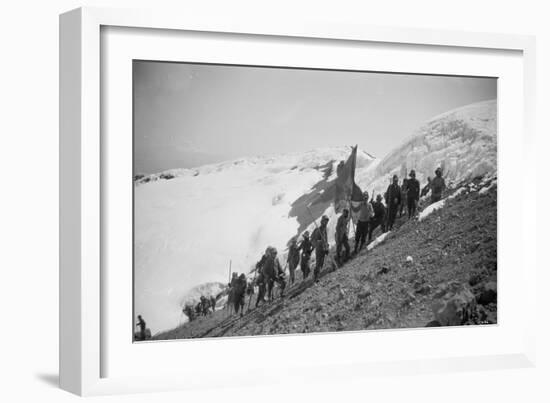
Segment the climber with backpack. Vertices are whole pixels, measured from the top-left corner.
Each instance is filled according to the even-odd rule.
[[[327,225],[329,220],[327,216],[323,214],[321,221],[320,226],[316,227],[311,237],[311,242],[315,249],[315,257],[316,259],[314,271],[314,281],[318,283],[320,272],[323,266],[325,257],[329,252],[329,247],[327,239]]]

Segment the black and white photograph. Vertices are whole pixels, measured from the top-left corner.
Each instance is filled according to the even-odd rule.
[[[164,62],[133,60],[133,178],[133,243],[133,338],[135,342],[199,338],[296,334],[497,324],[497,78],[278,67]]]

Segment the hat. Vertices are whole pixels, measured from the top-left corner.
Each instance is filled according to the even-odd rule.
[[[303,237],[309,237],[309,231],[305,231],[303,234]]]
[[[410,174],[409,172],[409,176],[415,176],[415,174],[416,174],[414,169],[411,169]]]
[[[329,218],[325,215],[323,215],[321,219],[321,222],[325,221],[328,222],[329,220]]]

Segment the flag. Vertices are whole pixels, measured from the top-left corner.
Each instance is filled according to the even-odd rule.
[[[361,190],[354,182],[357,149],[357,146],[351,148],[351,153],[347,160],[339,162],[336,169],[336,178],[332,180],[333,164],[333,160],[320,167],[325,176],[311,188],[309,192],[304,194],[293,202],[289,213],[289,217],[295,217],[299,223],[298,234],[305,230],[309,225],[320,217],[325,213],[332,203],[334,203],[334,209],[338,214],[345,208],[349,209],[352,218],[356,217],[358,213],[358,208],[363,199]]]
[[[363,200],[362,192],[360,188],[355,182],[355,175],[357,148],[357,144],[352,150],[351,154],[347,161],[341,161],[337,168],[337,177],[335,181],[334,207],[336,212],[339,213],[346,207],[350,211],[351,217],[355,222],[360,209],[360,205]]]

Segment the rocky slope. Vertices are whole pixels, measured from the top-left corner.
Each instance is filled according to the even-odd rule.
[[[158,335],[154,339],[255,335],[422,327],[427,326],[496,323],[497,229],[497,191],[496,178],[490,180],[467,182],[460,187],[461,191],[450,190],[445,205],[429,214],[422,221],[399,219],[397,229],[388,234],[384,241],[370,251],[364,251],[334,272],[325,272],[319,283],[301,282],[289,289],[285,297],[248,311],[243,318],[228,316],[228,312],[223,310]],[[254,296],[250,306],[254,306]]]

